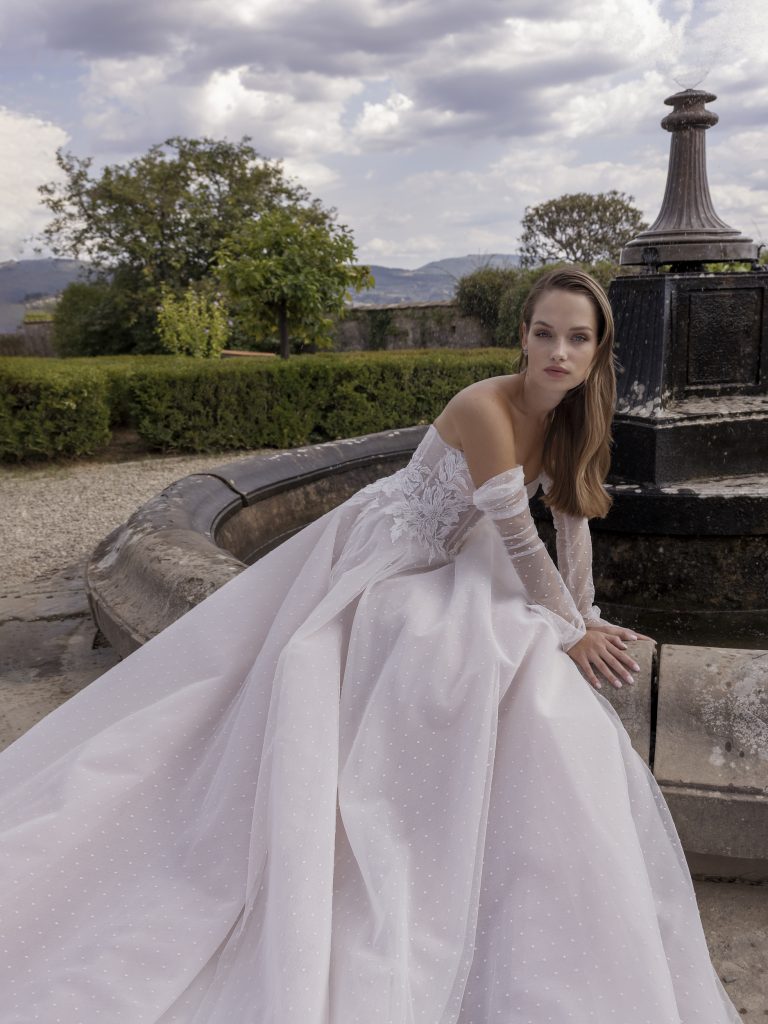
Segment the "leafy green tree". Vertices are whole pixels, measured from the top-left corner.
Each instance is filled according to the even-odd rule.
[[[532,207],[527,207],[523,218],[520,250],[521,266],[528,267],[557,262],[577,263],[590,265],[605,261],[618,263],[620,251],[629,241],[649,226],[642,220],[642,213],[633,205],[634,197],[612,190],[606,193],[591,194],[583,193],[567,194]]]
[[[499,311],[502,296],[516,281],[520,272],[514,267],[494,267],[487,265],[482,266],[460,278],[456,286],[455,301],[464,315],[476,317],[482,325],[495,331],[498,325]]]
[[[276,207],[243,225],[223,246],[220,253],[218,275],[242,330],[261,337],[278,335],[280,356],[289,357],[291,336],[299,346],[309,343],[322,347],[330,344],[330,328],[334,317],[343,316],[350,289],[359,290],[374,285],[369,267],[354,264],[355,247],[352,235],[347,227],[329,220],[314,208]]]
[[[212,267],[215,254],[222,243],[243,222],[280,203],[312,202],[307,190],[286,181],[280,163],[261,159],[246,136],[239,142],[173,137],[124,165],[107,166],[97,177],[90,174],[92,158],[80,158],[59,149],[56,159],[65,180],[40,186],[42,201],[53,217],[41,235],[54,255],[86,260],[101,271],[119,267],[136,267],[148,281],[180,286],[207,276]]]
[[[116,337],[127,331],[129,350],[152,351],[157,345],[157,311],[162,300],[161,285],[166,285],[178,292],[210,275],[220,246],[242,225],[279,206],[307,209],[321,222],[331,223],[336,211],[326,209],[301,186],[287,180],[279,162],[262,159],[245,136],[240,142],[174,137],[123,165],[106,166],[99,174],[92,173],[92,160],[58,150],[57,160],[63,179],[40,187],[42,201],[53,217],[42,233],[42,239],[53,254],[90,261],[97,279],[111,282],[122,297],[120,303],[129,321],[112,324]]]
[[[130,309],[124,305],[125,293],[108,281],[73,282],[64,289],[55,308],[53,319],[54,348],[59,356],[68,357],[116,354],[130,350],[133,346],[133,340],[126,325],[130,319]]]
[[[158,334],[162,351],[172,354],[209,358],[218,357],[226,344],[228,333],[227,314],[218,298],[199,286],[190,285],[179,297],[166,285],[162,285],[162,300],[158,315]]]

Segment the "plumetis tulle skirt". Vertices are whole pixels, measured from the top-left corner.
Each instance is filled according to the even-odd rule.
[[[387,520],[359,501],[337,507],[252,566],[39,723],[0,756],[0,1021],[4,1024],[610,1024],[733,1024],[740,1020],[711,964],[685,859],[664,798],[608,701],[589,686],[544,619],[532,608],[491,524],[479,523],[453,558],[431,566],[410,542],[391,543]]]

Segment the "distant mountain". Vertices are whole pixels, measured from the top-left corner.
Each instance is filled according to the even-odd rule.
[[[57,259],[35,259],[28,260],[0,262],[0,333],[9,333],[15,331],[23,320],[27,303],[40,299],[58,295],[71,282],[79,279],[87,266],[75,260]]]
[[[375,266],[371,267],[376,283],[376,288],[355,294],[353,305],[405,304],[412,302],[446,301],[452,298],[459,278],[483,265],[500,266],[518,266],[518,256],[500,254],[482,255],[476,254],[431,262],[415,270],[410,270]],[[88,265],[75,260],[57,259],[34,259],[0,263],[0,333],[11,333],[20,326],[28,303],[60,294],[68,284],[84,277]]]
[[[413,270],[375,266],[370,267],[376,283],[374,289],[356,293],[353,299],[353,305],[405,304],[412,302],[446,301],[453,298],[457,282],[463,276],[482,266],[488,265],[496,267],[514,267],[519,265],[518,255],[500,254],[481,255],[476,254],[435,261]]]

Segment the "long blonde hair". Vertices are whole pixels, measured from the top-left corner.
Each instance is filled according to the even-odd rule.
[[[612,499],[603,486],[610,467],[611,424],[616,398],[616,363],[613,349],[614,323],[610,303],[603,289],[591,276],[575,268],[566,266],[554,269],[537,280],[527,297],[522,310],[521,339],[530,327],[536,303],[544,293],[558,289],[585,294],[595,309],[598,325],[598,341],[596,353],[585,381],[569,391],[554,409],[544,443],[543,470],[552,480],[551,491],[542,499],[546,505],[559,511],[577,516],[604,517],[611,507]],[[527,371],[527,353],[522,353],[518,372]]]

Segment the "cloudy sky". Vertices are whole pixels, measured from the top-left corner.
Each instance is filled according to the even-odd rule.
[[[568,192],[616,189],[631,194],[650,220],[657,214],[665,180],[669,136],[659,128],[665,96],[696,83],[719,96],[711,106],[722,121],[708,133],[709,173],[716,209],[723,219],[753,238],[768,242],[768,0],[208,0],[2,0],[0,16],[0,260],[34,255],[29,239],[46,221],[35,186],[54,177],[57,146],[94,159],[94,167],[125,161],[172,135],[237,139],[246,133],[263,156],[284,159],[285,168],[340,213],[339,219],[353,228],[362,261],[405,267],[468,253],[515,252],[525,207]]]

